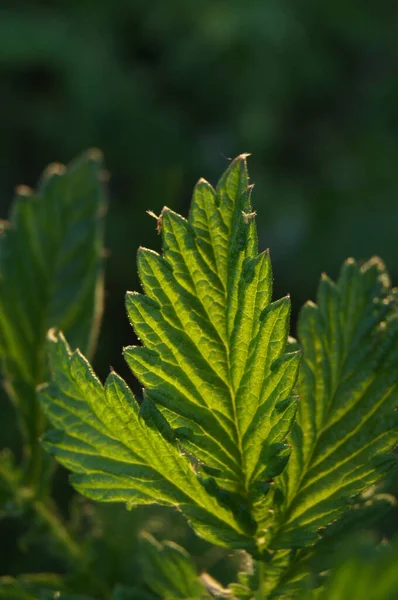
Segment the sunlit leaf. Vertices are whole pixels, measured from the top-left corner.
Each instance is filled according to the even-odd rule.
[[[288,297],[271,304],[272,276],[268,251],[257,255],[257,237],[250,197],[245,155],[232,162],[215,190],[202,179],[195,188],[189,221],[165,208],[161,217],[163,256],[146,249],[139,249],[138,260],[140,276],[146,294],[127,293],[127,308],[130,319],[144,346],[126,348],[125,355],[128,363],[145,388],[144,401],[140,409],[127,386],[117,375],[111,374],[103,389],[80,354],[70,354],[61,337],[52,337],[53,382],[43,393],[44,407],[57,430],[46,437],[46,447],[73,472],[72,481],[81,492],[97,500],[123,501],[133,504],[156,502],[179,506],[197,530],[209,540],[226,546],[254,549],[272,515],[268,509],[272,499],[273,479],[283,470],[291,449],[285,441],[295,413],[297,399],[292,392],[298,371],[299,353],[287,351],[290,304]]]

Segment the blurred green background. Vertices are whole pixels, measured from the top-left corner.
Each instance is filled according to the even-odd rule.
[[[139,245],[160,249],[154,221],[145,212],[148,208],[159,214],[164,204],[186,215],[193,186],[201,175],[214,183],[227,164],[227,159],[245,151],[254,154],[249,162],[261,247],[271,247],[277,296],[291,292],[294,309],[293,326],[299,306],[313,296],[322,270],[335,277],[343,260],[350,255],[363,260],[376,253],[386,261],[395,285],[398,281],[397,239],[398,221],[398,3],[385,0],[364,3],[358,0],[203,0],[194,3],[181,0],[57,0],[15,0],[0,7],[0,153],[0,218],[6,218],[16,184],[34,185],[44,167],[52,161],[67,162],[89,146],[102,148],[110,174],[107,234],[106,311],[95,364],[101,376],[106,375],[110,364],[131,381],[121,356],[121,347],[134,341],[123,307],[125,289],[138,289],[134,256]],[[2,573],[35,566],[17,548],[2,553]],[[3,408],[1,445],[18,446],[18,440],[10,409]],[[70,497],[63,478],[59,476],[58,498]],[[15,537],[15,524],[8,523],[4,539]]]

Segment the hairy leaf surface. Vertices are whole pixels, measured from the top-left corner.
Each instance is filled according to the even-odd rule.
[[[351,259],[344,264],[337,284],[323,276],[318,292],[317,304],[307,303],[301,313],[298,326],[299,340],[303,349],[303,360],[299,381],[300,401],[296,422],[290,439],[295,450],[281,479],[282,499],[278,517],[279,524],[271,542],[274,547],[302,547],[317,538],[317,531],[339,516],[355,496],[379,480],[396,462],[391,452],[398,440],[398,369],[398,319],[387,273],[380,259],[373,259],[361,267]]]
[[[95,500],[105,502],[126,502],[130,506],[155,503],[171,506],[178,506],[200,533],[211,541],[222,545],[254,548],[253,542],[231,511],[221,507],[215,499],[208,494],[198,478],[186,456],[182,454],[169,428],[149,399],[140,408],[129,387],[117,374],[111,372],[104,387],[93,372],[89,364],[79,351],[71,352],[62,335],[51,334],[49,343],[53,375],[52,383],[43,387],[40,393],[46,414],[56,428],[45,435],[43,444],[61,463],[72,471],[71,482],[78,491]]]
[[[72,481],[81,492],[97,500],[127,502],[134,504],[153,502],[179,506],[200,533],[216,543],[253,549],[272,515],[265,507],[271,503],[273,479],[285,466],[290,450],[285,441],[296,410],[296,398],[292,392],[298,371],[299,353],[287,351],[290,304],[288,297],[271,304],[272,276],[268,252],[257,254],[257,237],[250,197],[245,155],[232,162],[215,190],[202,179],[195,188],[189,221],[165,207],[161,217],[163,255],[144,249],[139,249],[138,266],[145,294],[127,293],[127,308],[130,319],[144,346],[126,348],[125,355],[128,363],[145,388],[144,401],[140,410],[128,387],[117,375],[111,374],[103,389],[80,354],[70,354],[61,337],[52,337],[53,383],[42,392],[46,412],[58,431],[47,436],[46,447],[73,472]]]
[[[246,506],[262,522],[264,511],[259,510],[270,484],[286,463],[290,450],[285,440],[296,410],[296,398],[292,393],[298,369],[298,352],[286,352],[290,307],[289,297],[271,304],[272,284],[271,266],[268,251],[257,255],[257,237],[250,197],[245,155],[234,160],[214,190],[205,180],[200,180],[194,191],[189,221],[168,209],[163,210],[161,219],[163,255],[144,249],[139,250],[138,267],[145,294],[128,293],[127,310],[132,324],[144,346],[126,348],[125,357],[133,372],[145,387],[147,396],[153,400],[181,440],[181,444],[200,462],[204,473],[209,473],[208,485],[219,498]]]

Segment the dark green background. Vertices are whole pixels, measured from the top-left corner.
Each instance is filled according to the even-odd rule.
[[[386,261],[394,283],[398,283],[397,237],[398,223],[398,3],[390,0],[367,2],[360,0],[199,0],[117,0],[15,1],[0,8],[0,218],[6,218],[16,184],[34,185],[47,162],[67,162],[89,146],[102,148],[111,175],[107,236],[106,312],[95,365],[103,377],[110,364],[129,378],[121,356],[121,347],[134,341],[122,306],[125,289],[138,289],[134,256],[139,245],[160,249],[154,220],[145,214],[147,208],[158,213],[165,204],[186,215],[193,185],[201,175],[215,183],[230,158],[242,152],[252,152],[249,167],[255,186],[254,197],[261,247],[271,247],[277,296],[291,292],[295,319],[298,308],[308,298],[313,298],[320,273],[325,270],[334,278],[343,259],[350,255],[363,260],[376,253]],[[2,445],[18,445],[10,413],[3,412]],[[16,548],[4,558],[1,572],[27,567]],[[66,493],[62,479],[56,492],[63,502]],[[11,540],[15,526],[9,523]]]

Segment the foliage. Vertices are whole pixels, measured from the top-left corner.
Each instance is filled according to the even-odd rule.
[[[112,250],[107,278],[108,299],[101,344],[96,357],[96,367],[103,378],[110,363],[123,375],[123,361],[119,351],[130,335],[119,301],[126,289],[138,289],[127,248],[132,241],[155,247],[156,239],[150,219],[141,218],[147,208],[158,213],[164,203],[185,215],[186,199],[199,172],[215,179],[224,166],[226,156],[235,156],[244,148],[256,154],[252,167],[257,189],[258,227],[262,245],[270,245],[277,278],[275,283],[278,296],[290,291],[293,299],[293,325],[298,307],[312,295],[321,269],[335,276],[344,257],[353,255],[361,259],[376,253],[384,258],[395,282],[398,276],[394,238],[398,217],[396,165],[398,161],[396,108],[398,101],[396,27],[396,5],[390,0],[361,4],[356,0],[299,0],[202,1],[192,5],[179,0],[120,0],[116,3],[105,0],[58,0],[57,4],[42,0],[4,0],[1,4],[0,33],[0,69],[3,109],[0,113],[0,204],[3,218],[16,181],[32,185],[45,164],[54,159],[65,162],[86,147],[94,145],[103,148],[112,177],[112,208],[107,225],[108,245]]]
[[[66,331],[72,343],[92,355],[96,343],[102,311],[103,281],[103,235],[104,191],[102,183],[102,157],[100,151],[92,150],[74,162],[67,168],[62,165],[49,165],[36,192],[24,186],[18,187],[9,222],[5,223],[0,240],[0,354],[4,386],[17,411],[23,440],[23,461],[20,465],[9,449],[2,450],[0,457],[0,517],[20,516],[29,522],[30,533],[24,532],[25,538],[41,536],[43,532],[51,531],[50,547],[73,560],[80,556],[80,550],[55,512],[50,490],[54,466],[43,453],[39,440],[46,426],[36,391],[37,385],[48,379],[48,361],[46,355],[46,335],[49,327],[56,326]]]
[[[36,403],[35,414],[40,424],[27,440],[40,457],[36,439],[42,430],[43,417],[36,399],[37,392],[52,428],[43,436],[43,447],[72,472],[70,480],[77,491],[95,501],[126,504],[130,508],[154,503],[179,509],[200,537],[213,544],[240,552],[242,569],[228,589],[196,566],[192,557],[174,542],[160,543],[146,532],[136,543],[141,574],[135,581],[109,582],[100,569],[92,569],[96,555],[92,538],[80,549],[72,526],[58,517],[49,493],[49,470],[39,469],[41,486],[29,483],[30,461],[19,466],[10,453],[4,455],[0,493],[6,514],[11,496],[26,512],[26,505],[47,525],[48,534],[65,552],[72,567],[66,578],[28,575],[0,580],[0,594],[26,599],[56,597],[81,600],[81,594],[115,600],[229,597],[260,600],[336,593],[357,567],[354,557],[346,571],[339,569],[338,548],[391,510],[395,499],[379,491],[377,484],[396,465],[392,451],[398,440],[397,405],[398,318],[395,293],[380,258],[360,265],[351,258],[344,264],[336,284],[323,275],[315,303],[307,303],[300,313],[297,342],[289,337],[290,297],[271,302],[273,279],[268,251],[258,254],[256,227],[245,154],[232,161],[215,189],[201,178],[195,188],[188,220],[165,207],[157,221],[163,244],[163,254],[139,248],[138,267],[144,293],[126,293],[127,314],[142,345],[124,348],[125,360],[143,386],[143,400],[137,399],[127,384],[113,369],[103,385],[77,345],[87,351],[98,327],[103,201],[100,164],[89,155],[64,174],[50,178],[34,205],[16,199],[16,217],[2,239],[2,286],[1,336],[5,379],[22,407],[28,398],[18,391],[29,388]],[[32,295],[20,293],[36,268],[38,284]],[[35,338],[17,317],[21,314],[36,327]],[[20,376],[32,364],[26,380]],[[48,228],[49,218],[59,229]]]
[[[24,186],[18,187],[9,222],[5,224],[0,241],[0,354],[5,385],[10,397],[16,405],[26,443],[25,484],[34,488],[34,493],[40,494],[40,488],[48,483],[42,463],[42,454],[38,446],[38,439],[43,432],[44,424],[36,395],[36,386],[48,378],[45,350],[46,333],[51,326],[61,327],[67,334],[72,343],[91,354],[96,341],[102,309],[102,220],[104,198],[99,176],[101,168],[101,156],[97,151],[93,151],[67,168],[60,165],[52,165],[48,168],[36,193]]]

